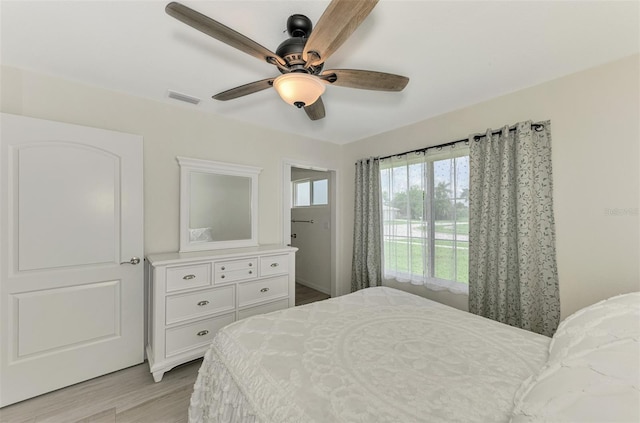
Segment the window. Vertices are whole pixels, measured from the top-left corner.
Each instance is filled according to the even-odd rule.
[[[294,207],[304,207],[322,205],[328,205],[328,179],[311,180],[307,179],[292,182],[293,187],[292,191],[293,195],[293,203]]]
[[[324,205],[328,204],[328,179],[323,179],[321,180],[317,180],[312,182],[312,205]]]
[[[425,153],[413,153],[381,160],[380,164],[383,217],[383,270],[385,278],[425,285],[435,289],[449,289],[455,292],[468,292],[468,209],[469,165],[468,148],[462,143],[445,152],[429,150]]]
[[[294,202],[293,200],[294,207],[310,206],[311,190],[311,186],[310,181],[298,181],[293,183],[294,188],[293,192],[294,196]]]

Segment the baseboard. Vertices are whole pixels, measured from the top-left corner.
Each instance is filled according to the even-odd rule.
[[[331,295],[330,290],[330,288],[324,287],[319,285],[312,282],[307,281],[297,276],[296,277],[296,283],[298,283],[305,286],[330,296]]]

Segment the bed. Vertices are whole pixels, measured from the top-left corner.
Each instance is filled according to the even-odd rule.
[[[233,323],[219,331],[206,354],[195,385],[189,409],[189,422],[309,423],[316,422],[455,422],[606,421],[640,421],[640,378],[638,341],[640,337],[640,293],[629,294],[599,303],[571,316],[563,322],[552,339],[485,319],[405,292],[385,287],[375,287],[340,297],[250,318]]]

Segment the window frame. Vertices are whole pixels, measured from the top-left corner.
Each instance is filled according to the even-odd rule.
[[[329,207],[330,189],[329,177],[319,177],[317,178],[305,178],[297,180],[291,182],[292,186],[291,193],[292,191],[292,208],[299,208],[322,207]],[[314,203],[314,183],[318,181],[323,181],[327,181],[327,202],[318,204]],[[304,183],[309,183],[309,205],[297,205],[298,196],[296,186]]]
[[[442,239],[437,238],[436,230],[435,205],[435,192],[438,185],[435,175],[435,162],[454,159],[461,157],[469,157],[469,148],[466,144],[453,150],[431,153],[417,159],[408,159],[404,163],[394,166],[392,161],[388,166],[381,166],[380,190],[382,217],[382,225],[381,229],[382,241],[381,249],[382,257],[382,271],[385,278],[392,278],[402,282],[408,281],[414,284],[421,284],[433,289],[439,290],[446,289],[455,293],[468,293],[468,281],[459,281],[458,250],[458,243],[466,242],[468,247],[468,231],[466,241],[457,239],[459,235],[455,229],[453,254],[452,263],[455,263],[454,279],[445,279],[437,276],[436,243]],[[385,210],[383,172],[398,167],[405,167],[407,175],[409,175],[409,166],[424,163],[424,167],[421,171],[424,184],[422,200],[423,208],[423,216],[421,221],[427,229],[421,237],[410,237],[422,240],[423,249],[421,254],[423,273],[418,275],[410,268],[405,272],[397,268],[389,269],[387,263],[385,243],[393,240],[394,234],[385,234],[384,208]],[[453,204],[454,222],[458,223],[458,210],[455,205],[461,198],[465,200],[468,209],[468,197],[459,197],[455,189],[451,198]],[[450,182],[457,188],[458,169],[456,165],[452,172],[453,178]],[[406,190],[408,199],[411,184],[407,182]],[[407,223],[412,221],[410,214],[407,218]],[[466,188],[468,193],[468,181]]]

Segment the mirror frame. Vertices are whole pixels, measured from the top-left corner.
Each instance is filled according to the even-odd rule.
[[[180,252],[198,251],[231,248],[258,246],[258,176],[262,169],[257,167],[241,165],[176,156],[180,169]],[[251,239],[246,239],[202,242],[191,242],[189,235],[190,203],[190,176],[192,172],[245,177],[251,179]]]

